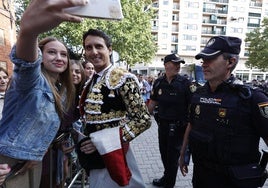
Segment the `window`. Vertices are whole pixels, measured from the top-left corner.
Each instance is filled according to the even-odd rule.
[[[233,6],[232,8],[233,12],[238,12],[242,13],[245,12],[245,7],[241,6]]]
[[[188,8],[199,8],[199,2],[194,2],[188,1],[186,2],[185,3],[185,7]]]
[[[161,44],[160,47],[161,50],[167,50],[167,44]]]
[[[177,14],[172,14],[172,21],[179,21],[179,15]]]
[[[187,45],[183,45],[185,46],[182,46],[182,50],[185,51],[196,51],[196,46]]]
[[[167,39],[167,33],[162,33],[162,39]]]
[[[184,40],[197,41],[197,36],[195,35],[188,35],[184,34],[183,37]]]
[[[152,30],[157,30],[158,28],[158,21],[153,21],[151,22],[152,26]]]
[[[236,77],[243,81],[249,81],[249,73],[236,73],[236,75],[235,73]],[[242,70],[241,72],[243,72]],[[238,72],[238,71],[237,70],[237,72]]]
[[[252,75],[252,79],[256,79],[259,80],[259,81],[264,79],[264,75],[263,74],[253,73]]]
[[[163,3],[163,5],[168,5],[169,4],[169,0],[164,0]]]
[[[158,35],[153,35],[152,37],[155,42],[157,42],[158,38]]]
[[[183,28],[186,30],[197,30],[198,28],[197,24],[184,24]]]
[[[249,13],[248,15],[252,17],[261,17],[261,14],[257,13]]]
[[[253,24],[260,24],[260,19],[256,18],[249,18],[248,21],[248,23]]]
[[[168,28],[168,22],[162,22],[162,28]]]
[[[243,23],[244,22],[244,18],[243,17],[239,17],[238,20],[239,23]]]
[[[168,17],[168,11],[167,10],[163,10],[162,13],[163,17]]]
[[[198,13],[194,13],[190,12],[192,13],[185,13],[183,16],[183,18],[190,19],[198,19],[199,17],[198,18]]]
[[[178,36],[172,35],[171,37],[171,41],[174,42],[178,42]]]
[[[243,33],[243,28],[231,28],[232,33]]]
[[[211,15],[210,18],[213,22],[214,19],[216,21],[217,20],[217,16],[215,15]]]
[[[158,21],[153,21],[152,24],[153,27],[158,27]]]
[[[247,33],[253,32],[255,28],[247,28]]]

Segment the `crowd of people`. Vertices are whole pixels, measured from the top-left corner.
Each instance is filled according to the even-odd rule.
[[[39,40],[39,35],[56,27],[64,21],[81,22],[82,18],[63,12],[64,8],[82,5],[89,2],[81,0],[73,1],[33,0],[25,11],[21,19],[19,32],[16,43],[11,50],[10,57],[15,66],[11,78],[4,69],[0,68],[0,93],[4,101],[2,116],[0,123],[0,185],[6,188],[20,187],[25,188],[63,188],[65,183],[71,161],[76,158],[85,170],[92,188],[146,187],[131,148],[131,141],[150,128],[152,113],[157,121],[159,148],[164,168],[163,176],[152,181],[155,187],[174,188],[178,169],[185,176],[188,172],[190,154],[194,163],[192,183],[194,188],[236,188],[240,187],[249,188],[261,187],[267,178],[266,166],[267,160],[260,164],[261,154],[259,150],[259,144],[261,137],[268,146],[268,98],[263,87],[250,87],[231,75],[239,60],[241,39],[230,36],[215,36],[210,39],[203,50],[194,57],[201,60],[206,84],[198,87],[186,77],[179,74],[181,65],[186,61],[176,54],[168,54],[163,60],[165,72],[157,78],[150,76],[146,78],[142,75],[136,75],[111,63],[112,39],[100,29],[89,29],[81,36],[85,60],[72,60],[64,43],[52,36]]]
[[[268,94],[268,80],[258,79],[254,79],[250,82],[248,83],[244,83],[253,87],[257,87],[261,89],[266,93]]]

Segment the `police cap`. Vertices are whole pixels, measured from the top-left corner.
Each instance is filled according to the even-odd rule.
[[[215,36],[217,37],[212,37],[207,43],[204,49],[194,57],[197,59],[202,59],[200,58],[207,59],[212,59],[222,54],[223,53],[239,54],[240,53],[241,39],[236,37],[226,36]]]
[[[174,54],[170,54],[164,57],[164,64],[170,61],[176,63],[183,63],[184,65],[185,62],[183,58],[179,57],[179,55],[172,53]]]

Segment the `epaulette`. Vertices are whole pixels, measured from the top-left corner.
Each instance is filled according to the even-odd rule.
[[[233,77],[230,78],[232,79],[228,79],[227,81],[223,82],[230,87],[229,88],[238,93],[239,96],[243,99],[249,99],[252,95],[252,88],[250,86],[246,85],[244,85],[242,81]]]
[[[122,86],[126,81],[127,78],[131,78],[134,79],[137,84],[139,84],[139,82],[136,76],[133,74],[122,68],[117,67],[114,67],[110,68],[105,76],[105,82],[108,88],[109,89],[113,90],[118,88]]]
[[[236,91],[237,91],[239,96],[243,99],[249,99],[252,95],[252,89],[254,89],[249,86],[241,84],[230,84],[230,87],[234,89]]]
[[[250,88],[256,92],[260,92],[267,96],[268,98],[268,93],[263,90],[262,88],[254,86],[253,86]]]
[[[154,83],[153,87],[156,88],[159,86],[162,81],[163,79],[164,81],[164,76],[160,76],[162,77],[157,78]]]

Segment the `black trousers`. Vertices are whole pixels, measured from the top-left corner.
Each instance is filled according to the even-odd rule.
[[[175,186],[177,173],[178,169],[178,162],[180,154],[180,149],[181,147],[186,126],[182,125],[182,123],[175,121],[170,121],[162,119],[159,119],[158,128],[159,147],[162,163],[163,161],[164,170],[165,188],[172,188]]]
[[[205,167],[205,165],[198,162],[194,162],[193,173],[193,177],[192,181],[193,185],[193,188],[242,188],[240,187],[238,187],[233,184],[230,178],[226,173],[213,170],[209,168]],[[257,186],[245,186],[247,187],[242,187],[244,188],[257,188]]]

